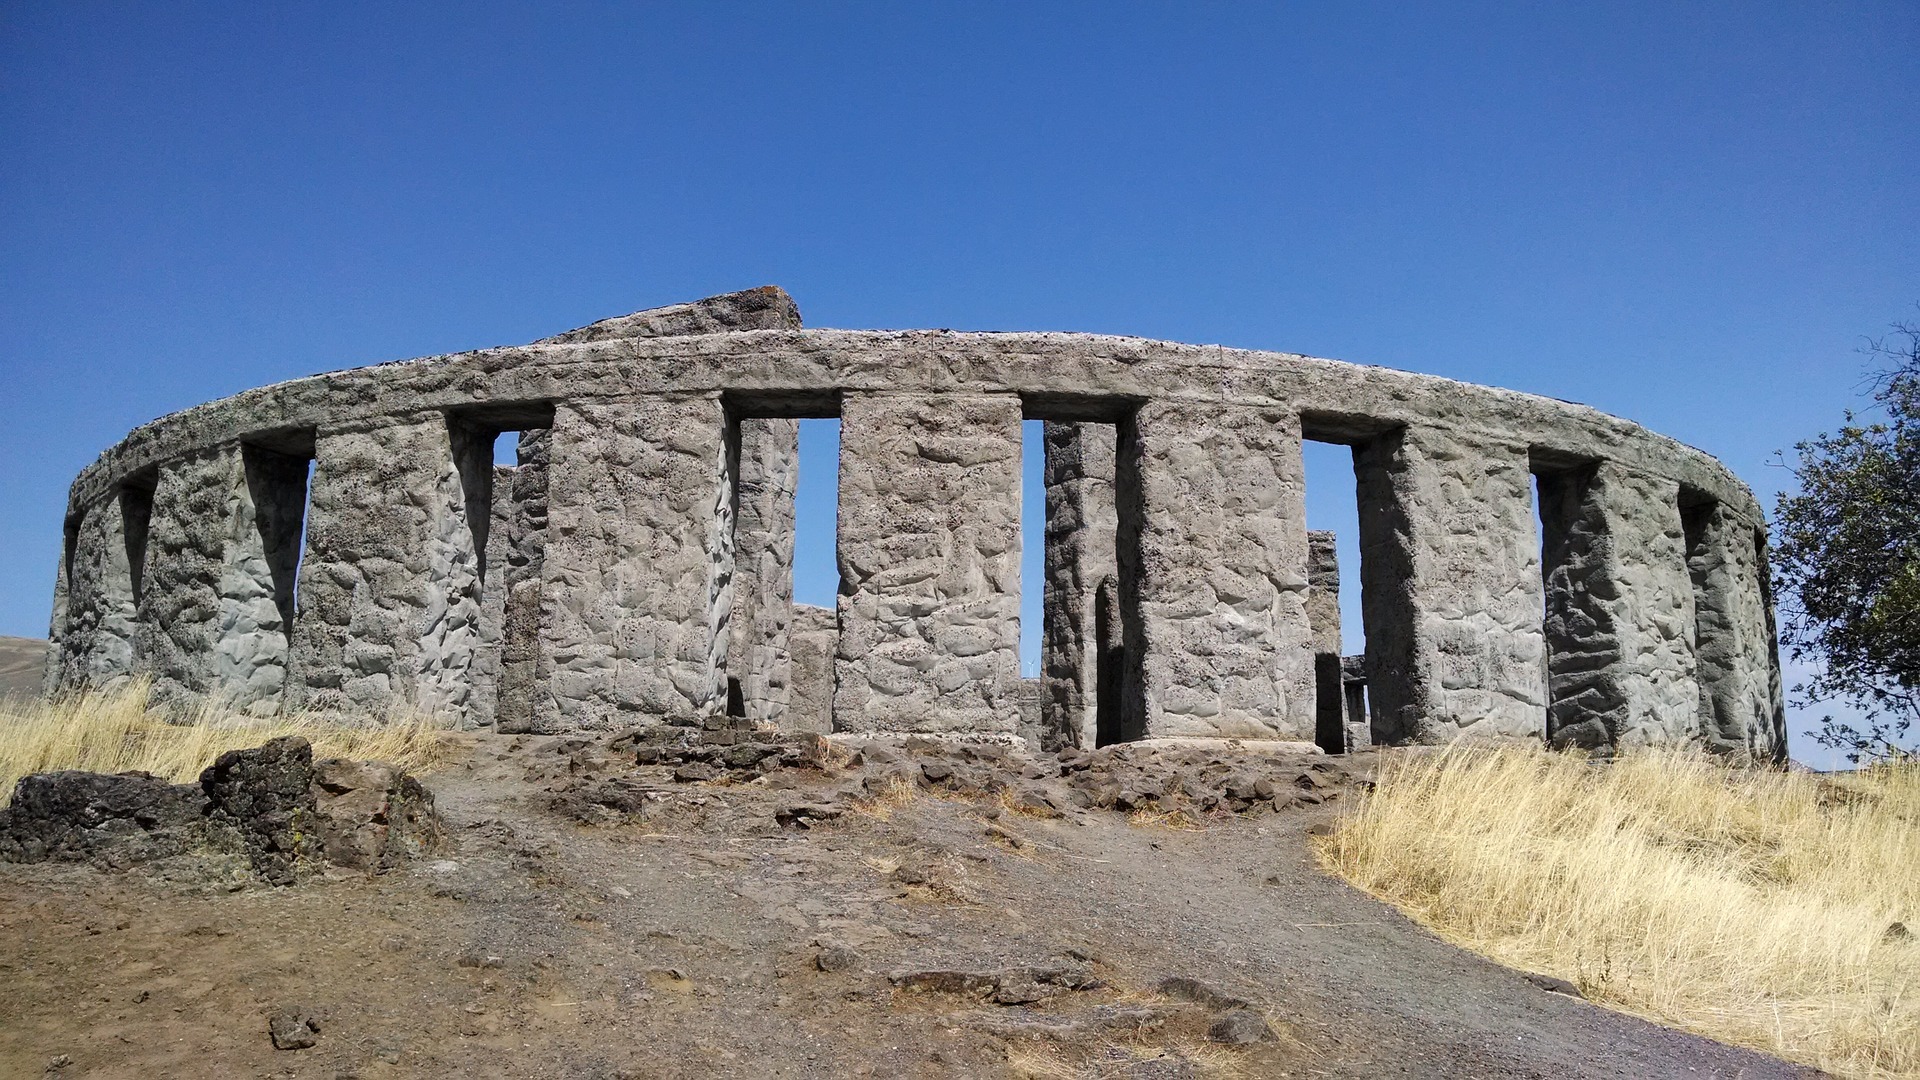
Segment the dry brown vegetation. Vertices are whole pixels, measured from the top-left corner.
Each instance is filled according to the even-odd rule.
[[[208,706],[172,724],[151,709],[147,684],[137,681],[112,691],[71,696],[51,702],[0,702],[0,806],[10,799],[17,779],[32,773],[71,769],[108,773],[146,771],[178,783],[192,780],[223,751],[256,746],[281,735],[301,735],[313,743],[315,758],[338,757],[386,761],[419,773],[443,762],[448,752],[445,726],[433,717],[409,711],[395,712],[383,726],[348,726],[305,714],[264,720],[233,715]]]
[[[1565,977],[1598,1002],[1680,1028],[1851,1076],[1920,1076],[1920,808],[1920,765],[1909,763],[1836,776],[1729,768],[1705,757],[1669,752],[1637,752],[1607,766],[1541,750],[1460,750],[1383,761],[1376,791],[1323,842],[1326,866],[1454,943],[1511,966]]]

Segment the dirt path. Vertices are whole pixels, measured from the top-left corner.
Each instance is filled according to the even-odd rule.
[[[455,836],[445,856],[396,874],[229,893],[81,868],[0,867],[0,1075],[75,1077],[237,1076],[796,1077],[1097,1076],[1774,1077],[1812,1073],[1595,1008],[1453,949],[1313,868],[1305,832],[1339,805],[1307,806],[1183,831],[1137,825],[1107,810],[1043,820],[963,798],[899,796],[807,829],[777,824],[774,814],[828,781],[792,769],[754,784],[681,784],[651,798],[637,823],[589,827],[549,809],[550,790],[608,770],[553,739],[473,740],[469,760],[430,779]],[[322,1027],[312,1049],[276,1051],[266,1033],[270,1014],[298,1005]],[[1206,1038],[1223,1017],[1253,1013],[1277,1036],[1236,1048]]]

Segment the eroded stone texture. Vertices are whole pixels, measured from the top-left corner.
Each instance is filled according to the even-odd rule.
[[[1424,428],[1406,428],[1370,439],[1356,448],[1363,618],[1366,626],[1367,683],[1375,742],[1445,742],[1454,739],[1540,739],[1545,732],[1544,604],[1527,447]]]
[[[1340,583],[1336,536],[1330,531],[1310,530],[1307,535],[1308,565],[1307,613],[1312,636],[1315,683],[1315,742],[1327,752],[1345,752],[1350,748],[1348,728],[1345,722],[1346,700],[1342,670],[1339,593]]]
[[[1699,730],[1709,750],[1764,762],[1784,755],[1784,724],[1771,615],[1767,605],[1756,527],[1714,501],[1690,505],[1685,514],[1688,565],[1694,589]]]
[[[724,653],[731,602],[731,487],[723,411],[717,395],[558,405],[554,421],[542,579],[541,643],[535,725],[537,730],[586,730],[716,714],[724,709]]]
[[[1541,474],[1540,483],[1545,578],[1549,700],[1547,736],[1554,745],[1606,750],[1642,745],[1684,746],[1697,741],[1699,698],[1691,638],[1694,619],[1693,588],[1688,576],[1677,485],[1601,464]]]
[[[552,442],[551,428],[523,430],[519,437],[508,497],[507,526],[497,545],[506,560],[497,591],[502,595],[500,672],[494,717],[497,729],[506,733],[532,731],[537,699],[545,547],[547,542],[549,467]]]
[[[744,419],[738,422],[738,463],[733,556],[733,610],[729,628],[727,671],[730,684],[738,689],[742,717],[754,723],[779,725],[788,706],[791,662],[788,637],[792,611],[792,569],[794,550],[795,487],[798,470],[798,421],[790,419]]]
[[[838,544],[841,584],[833,722],[838,731],[1014,733],[1017,723],[1021,404],[1014,395],[909,396],[849,393],[842,401]]]
[[[1133,420],[1119,481],[1124,529],[1137,519],[1138,538],[1122,537],[1123,558],[1136,558],[1138,620],[1130,620],[1128,652],[1136,656],[1140,688],[1127,703],[1147,736],[1215,736],[1312,741],[1315,728],[1315,687],[1307,609],[1306,536],[1300,423],[1292,410],[1152,401],[1140,407]],[[1127,499],[1137,500],[1138,514],[1129,514]]]
[[[1310,530],[1307,534],[1307,614],[1312,633],[1312,646],[1316,654],[1341,655],[1342,633],[1340,599],[1340,578],[1336,534],[1330,531]]]
[[[148,544],[149,563],[142,594],[142,667],[152,675],[155,701],[179,711],[206,702],[249,715],[268,716],[281,711],[289,661],[288,631],[293,613],[293,587],[306,485],[306,460],[268,450],[231,443],[174,461],[160,471]]]
[[[516,466],[495,465],[492,470],[487,543],[482,553],[481,593],[478,627],[478,644],[469,674],[471,692],[468,710],[469,721],[475,728],[496,724],[503,645],[506,598],[505,580],[508,564],[509,536],[515,505],[512,485]]]
[[[535,344],[574,344],[622,338],[642,338],[696,335],[741,330],[770,329],[798,329],[802,318],[792,298],[776,286],[765,287],[712,297],[696,302],[651,309],[605,320],[546,339]]]
[[[1175,733],[1300,738],[1311,732],[1313,640],[1298,493],[1299,431],[1357,446],[1373,716],[1384,739],[1538,738],[1547,712],[1539,546],[1527,511],[1527,460],[1606,462],[1625,525],[1600,517],[1625,603],[1606,608],[1615,640],[1640,635],[1644,670],[1609,674],[1623,701],[1655,700],[1664,726],[1679,669],[1666,629],[1676,590],[1662,550],[1671,528],[1626,504],[1678,488],[1690,507],[1725,506],[1727,541],[1710,514],[1690,526],[1703,716],[1716,747],[1762,757],[1779,752],[1784,735],[1755,500],[1711,457],[1582,406],[1403,372],[1276,354],[1088,335],[800,330],[791,299],[769,288],[626,316],[536,343],[339,372],[264,387],[143,425],[82,472],[68,496],[69,542],[56,594],[50,688],[108,685],[146,664],[229,690],[249,709],[271,698],[274,622],[293,625],[287,698],[371,718],[404,701],[487,718],[471,688],[495,677],[498,729],[567,728],[719,711],[728,666],[754,701],[776,701],[778,649],[755,604],[777,593],[743,565],[736,600],[733,543],[761,533],[734,527],[734,467],[719,406],[785,416],[842,410],[856,437],[843,461],[847,638],[836,645],[842,724],[860,730],[1013,731],[1020,405],[1057,418],[1111,417],[1116,402],[1138,403],[1112,483],[1119,536],[1112,575],[1065,547],[1049,554],[1049,573],[1064,585],[1048,619],[1060,627],[1049,739],[1085,738],[1090,684],[1094,742]],[[235,442],[303,449],[312,430],[324,432],[302,613],[278,567],[299,556],[289,544],[161,521],[163,552],[145,556],[147,499],[161,497],[163,517],[243,518],[227,454]],[[557,439],[556,568],[544,565],[548,470],[516,467],[511,493],[521,525],[496,525],[490,462],[471,452],[477,427],[539,422],[556,410],[575,431]],[[1088,653],[1140,675],[1111,695]],[[248,462],[256,531],[288,483],[264,497]],[[155,491],[161,475],[205,478],[207,491]],[[509,587],[479,588],[483,552]],[[474,668],[483,623],[500,656]],[[495,533],[522,531],[501,568]],[[1618,735],[1673,730],[1629,718]],[[211,675],[196,650],[218,635]],[[824,724],[811,705],[786,726]]]
[[[1114,424],[1049,422],[1044,425],[1046,511],[1044,565],[1041,744],[1048,749],[1070,746],[1092,748],[1101,742],[1100,720],[1106,716],[1106,742],[1117,740],[1124,655],[1118,599],[1117,515],[1114,488],[1117,448]]]
[[[66,568],[66,610],[59,672],[53,690],[110,689],[123,685],[134,674],[139,626],[137,608],[138,573],[142,562],[151,501],[148,488],[123,488],[83,510],[72,532]]]
[[[362,430],[321,432],[317,439],[306,558],[300,571],[300,611],[295,621],[291,695],[297,708],[367,714],[402,705],[463,719],[469,691],[468,674],[479,643],[479,569],[461,470],[456,466],[454,436],[444,415],[433,415]]]
[[[68,549],[73,542],[70,536],[64,544],[56,567],[52,606],[49,624],[48,643],[40,689],[43,698],[51,697],[60,690],[68,654],[64,636],[67,630],[68,612],[67,568],[69,558]]]
[[[795,604],[789,630],[791,673],[789,706],[782,720],[782,728],[787,731],[827,734],[832,731],[832,706],[837,629],[837,615],[834,609],[804,604]]]

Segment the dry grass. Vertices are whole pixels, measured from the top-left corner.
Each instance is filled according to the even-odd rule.
[[[432,717],[410,712],[394,714],[384,726],[349,727],[307,715],[261,720],[230,715],[211,708],[201,709],[184,724],[169,724],[150,710],[147,684],[136,682],[116,691],[73,696],[49,703],[0,702],[0,806],[10,799],[17,779],[31,773],[70,769],[109,773],[143,770],[179,783],[192,780],[223,751],[256,746],[282,735],[303,735],[313,744],[315,756],[379,760],[422,772],[444,761],[450,749],[443,724]]]
[[[890,820],[893,812],[913,803],[922,795],[917,785],[908,775],[896,774],[887,777],[874,789],[867,794],[851,801],[850,808],[854,814],[882,821]]]
[[[1839,777],[1731,769],[1695,755],[1644,752],[1602,768],[1570,755],[1521,750],[1461,751],[1384,761],[1377,789],[1324,843],[1321,855],[1330,869],[1415,918],[1447,940],[1509,965],[1566,977],[1599,1002],[1681,1028],[1848,1076],[1920,1076],[1920,942],[1903,927],[1920,928],[1920,766],[1909,764]]]

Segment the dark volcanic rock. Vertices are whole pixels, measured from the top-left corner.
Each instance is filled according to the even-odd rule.
[[[109,775],[73,771],[31,775],[18,782],[11,805],[0,811],[0,862],[87,861],[108,869],[122,869],[192,852],[244,852],[256,875],[272,884],[292,884],[304,869],[324,863],[374,872],[385,871],[437,846],[443,836],[430,794],[410,775],[390,765],[333,759],[314,764],[307,740],[286,736],[257,748],[223,753],[193,785],[175,785],[144,772]]]
[[[272,740],[258,748],[225,752],[201,774],[200,783],[207,796],[209,821],[232,828],[238,833],[256,873],[271,884],[291,884],[295,879],[295,863],[311,860],[320,854],[311,746],[303,737],[289,736]]]
[[[168,784],[163,778],[139,772],[111,775],[74,771],[30,775],[19,780],[10,806],[0,810],[0,862],[88,861],[113,869],[182,853],[199,841],[206,798],[196,786]]]

